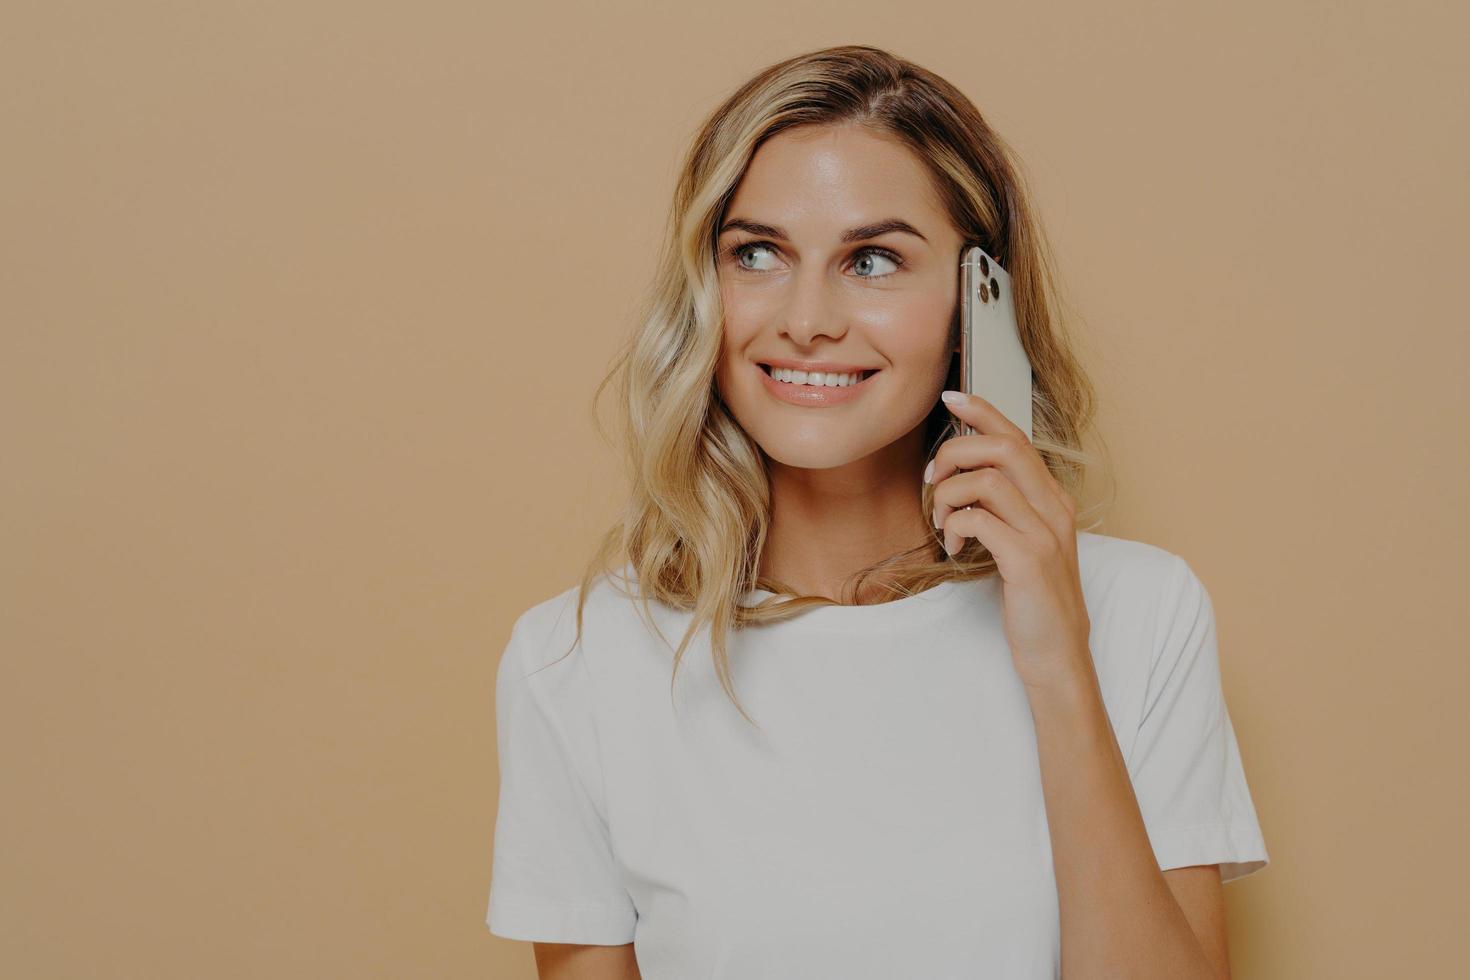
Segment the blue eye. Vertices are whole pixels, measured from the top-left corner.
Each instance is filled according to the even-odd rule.
[[[749,271],[766,271],[752,268],[743,264],[744,257],[751,253],[747,250],[761,249],[770,250],[764,243],[741,243],[727,249],[727,254],[743,269]]]
[[[871,279],[882,279],[895,273],[903,264],[903,260],[893,252],[876,246],[868,246],[859,250],[853,264],[855,268],[860,266],[869,270],[869,274],[858,275],[858,278]],[[774,251],[775,247],[772,243],[760,241],[738,243],[724,249],[722,254],[742,271],[751,272],[763,272],[771,270],[758,268],[744,264],[744,257],[756,251]],[[887,261],[894,267],[890,272],[871,273],[872,266],[869,256]]]
[[[860,258],[853,262],[855,266],[862,262],[867,261],[865,257],[870,255],[875,258],[892,263],[895,271],[902,261],[886,250],[873,247],[869,247],[860,251]],[[882,278],[893,273],[888,272],[875,275],[866,275],[861,278]]]

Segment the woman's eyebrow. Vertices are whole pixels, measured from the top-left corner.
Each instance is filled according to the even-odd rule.
[[[844,243],[848,243],[876,238],[890,232],[903,232],[917,237],[921,240],[927,242],[926,238],[909,223],[897,218],[891,218],[873,223],[849,229],[842,234],[841,239]],[[720,230],[719,235],[723,235],[732,230],[743,230],[754,235],[784,241],[789,240],[786,231],[779,227],[736,217],[726,222]]]

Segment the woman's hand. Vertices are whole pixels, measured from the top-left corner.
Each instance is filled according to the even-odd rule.
[[[1028,687],[1067,682],[1091,671],[1090,621],[1084,602],[1077,555],[1075,504],[1069,494],[1057,483],[1024,432],[987,400],[959,392],[944,392],[944,399],[952,412],[975,430],[975,434],[952,437],[942,444],[924,478],[934,484],[935,528],[943,528],[946,551],[952,555],[966,536],[980,540],[994,557],[1003,581],[1004,627],[1018,674]]]

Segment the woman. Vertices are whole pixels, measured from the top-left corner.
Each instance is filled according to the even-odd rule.
[[[1221,883],[1259,870],[1268,860],[1221,688],[1212,604],[1185,560],[1159,547],[1079,529],[1078,493],[1093,393],[1056,321],[1045,248],[1008,150],[962,93],[930,72],[875,48],[844,45],[780,62],[745,83],[703,126],[682,169],[656,292],[619,363],[633,490],[624,518],[606,537],[580,585],[531,607],[516,621],[498,673],[497,710],[501,779],[488,923],[496,935],[533,941],[542,977],[697,978],[1228,977]],[[981,397],[958,396],[958,263],[965,243],[978,243],[1010,273],[1022,339],[1034,371],[1033,441]]]

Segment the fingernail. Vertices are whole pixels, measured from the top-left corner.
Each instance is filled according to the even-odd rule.
[[[964,392],[947,390],[942,392],[941,399],[948,404],[962,404],[968,399]]]
[[[935,529],[941,529],[942,525],[939,514],[940,514],[939,507],[935,506],[932,516],[933,525]]]
[[[951,544],[951,536],[949,532],[946,532],[944,538],[944,547],[946,554],[952,556],[955,549]]]
[[[923,477],[923,482],[926,484],[930,483],[934,472],[934,460],[931,459],[926,466]]]

